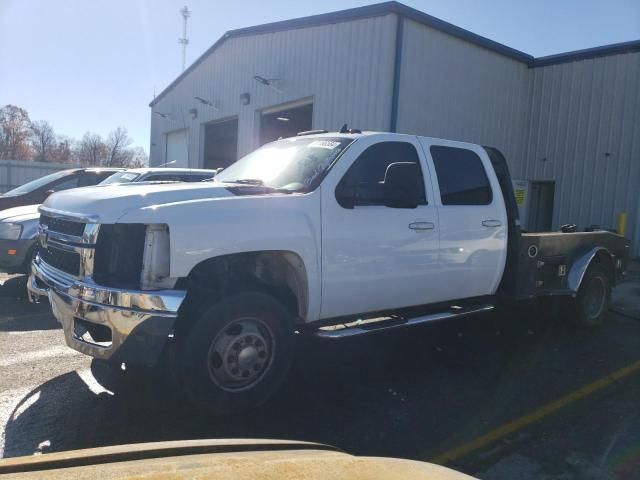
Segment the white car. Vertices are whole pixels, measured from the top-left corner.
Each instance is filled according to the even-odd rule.
[[[293,359],[294,331],[312,331],[322,338],[339,338],[492,310],[501,297],[514,300],[554,295],[582,325],[601,323],[612,285],[626,269],[629,241],[610,232],[521,234],[511,180],[504,157],[497,150],[472,144],[417,136],[353,131],[338,133],[318,133],[280,140],[263,146],[218,174],[213,182],[103,186],[53,194],[40,209],[44,229],[39,257],[34,261],[29,286],[32,296],[48,295],[54,314],[63,325],[67,344],[78,351],[116,363],[156,365],[162,353],[172,349],[177,371],[191,397],[218,413],[245,409],[264,402],[282,382]]]

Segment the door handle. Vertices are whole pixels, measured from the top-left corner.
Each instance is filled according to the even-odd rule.
[[[422,222],[418,221],[420,222],[414,222],[409,224],[409,228],[413,230],[417,230],[421,231],[428,230],[433,230],[435,227],[434,223],[430,222]]]
[[[489,220],[484,220],[482,221],[482,225],[486,227],[499,227],[503,224],[498,220],[488,219]]]

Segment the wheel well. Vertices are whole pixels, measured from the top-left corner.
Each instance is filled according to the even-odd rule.
[[[599,265],[603,267],[608,274],[611,285],[615,285],[615,276],[614,263],[610,255],[607,251],[603,250],[599,250],[594,257],[591,263]]]
[[[296,320],[306,318],[308,305],[308,287],[306,270],[303,261],[296,253],[288,251],[258,251],[226,255],[212,258],[202,261],[191,270],[188,276],[178,280],[176,287],[187,290],[187,295],[180,310],[181,317],[191,317],[198,305],[205,299],[209,301],[242,291],[259,290],[274,296],[289,310]]]

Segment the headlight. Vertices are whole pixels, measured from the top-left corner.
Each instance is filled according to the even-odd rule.
[[[0,223],[0,239],[11,240],[15,240],[19,239],[23,229],[22,225],[18,224],[10,223]]]

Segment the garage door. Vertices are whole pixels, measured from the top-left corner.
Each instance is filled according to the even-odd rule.
[[[237,160],[238,126],[238,118],[228,120],[205,125],[204,158],[204,168],[211,169],[227,167]]]
[[[296,136],[297,132],[307,131],[312,129],[312,123],[313,105],[310,103],[301,105],[295,105],[273,109],[268,109],[262,112],[260,127],[260,145],[282,138]]]
[[[173,167],[181,167],[186,168],[190,166],[188,164],[187,129],[168,133],[166,139],[166,157],[165,162]]]

